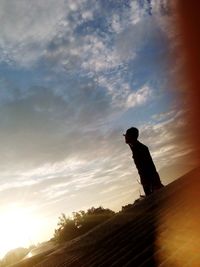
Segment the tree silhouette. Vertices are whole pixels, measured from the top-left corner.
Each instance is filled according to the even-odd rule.
[[[76,237],[85,233],[94,227],[112,217],[115,213],[115,212],[109,209],[105,209],[102,207],[95,208],[93,207],[85,211],[81,210],[77,212],[73,212],[72,214],[72,218],[68,217],[63,213],[61,215],[58,219],[59,219],[58,224],[58,229],[55,229],[54,236],[54,240],[59,243],[63,243],[62,242],[71,240]]]

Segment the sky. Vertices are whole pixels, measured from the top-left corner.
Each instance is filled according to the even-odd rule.
[[[180,59],[176,58],[172,61],[174,50],[177,45],[176,34],[170,26],[173,18],[168,1],[132,0],[56,0],[43,1],[39,0],[0,0],[0,142],[1,146],[0,161],[0,233],[5,242],[0,245],[0,255],[15,246],[25,246],[47,240],[52,237],[61,212],[69,215],[74,211],[100,206],[118,211],[122,206],[133,202],[143,193],[129,147],[124,142],[123,134],[127,128],[134,126],[140,129],[140,140],[148,146],[163,183],[167,184],[193,167],[191,160],[192,148],[187,138],[184,102],[182,97],[184,89],[177,87],[173,79],[178,71]]]

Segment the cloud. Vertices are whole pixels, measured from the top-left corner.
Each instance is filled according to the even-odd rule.
[[[26,65],[31,63],[41,57],[44,52],[46,46],[49,41],[53,38],[58,27],[65,14],[66,7],[65,1],[61,0],[55,3],[54,1],[42,2],[37,0],[33,2],[29,3],[25,0],[19,1],[6,1],[2,0],[1,2],[0,21],[2,28],[0,36],[0,47],[3,52],[1,58],[3,60],[10,62],[15,62],[22,65]]]
[[[49,87],[33,86],[28,88],[15,90],[9,83],[4,82],[4,87],[2,101],[0,108],[1,128],[0,137],[2,141],[0,163],[2,168],[19,169],[38,167],[40,165],[62,161],[68,158],[77,156],[81,158],[86,157],[90,159],[95,153],[97,143],[101,143],[101,147],[106,150],[106,145],[104,136],[111,121],[115,121],[125,111],[130,108],[135,108],[146,103],[151,99],[151,93],[152,89],[146,85],[134,91],[130,86],[128,82],[126,82],[118,75],[116,81],[113,76],[104,78],[102,74],[97,82],[95,77],[87,79],[73,80],[64,86],[57,81],[55,86]]]
[[[99,134],[99,129],[105,129],[113,121],[129,109],[144,105],[153,100],[154,93],[157,89],[152,83],[152,73],[157,74],[155,67],[155,57],[161,58],[163,54],[159,47],[166,42],[161,28],[154,18],[148,16],[136,1],[132,1],[130,5],[120,4],[116,9],[116,3],[112,1],[91,5],[89,1],[60,1],[56,3],[52,1],[46,3],[36,1],[30,5],[25,1],[9,3],[5,1],[1,2],[3,11],[7,16],[0,15],[0,21],[3,27],[0,37],[0,44],[6,58],[26,68],[31,68],[33,63],[44,64],[33,69],[39,74],[44,67],[49,79],[48,86],[30,86],[24,90],[9,90],[12,86],[6,82],[2,81],[1,99],[2,103],[1,112],[2,124],[1,139],[3,144],[1,162],[2,166],[6,164],[23,165],[23,160],[28,164],[36,165],[62,160],[66,157],[74,156],[77,152],[74,146],[79,148],[79,154],[82,158],[84,153],[93,150],[97,142],[102,141],[104,137]],[[37,84],[44,83],[41,76]],[[57,84],[49,88],[51,82]],[[148,53],[143,53],[147,49]]]
[[[64,146],[64,156],[59,158],[59,153],[55,149],[54,161],[50,161],[45,156],[38,167],[28,168],[22,172],[20,169],[13,177],[13,171],[8,168],[2,182],[5,185],[0,194],[3,201],[1,205],[17,200],[23,202],[24,200],[32,206],[38,207],[43,214],[49,213],[47,206],[58,213],[66,210],[70,211],[70,206],[68,207],[66,203],[70,202],[72,196],[76,196],[76,203],[84,203],[84,207],[89,207],[90,203],[103,204],[110,199],[111,203],[105,205],[110,207],[119,202],[119,205],[124,205],[124,200],[129,201],[134,198],[138,198],[140,186],[137,181],[139,177],[133,163],[130,149],[124,142],[122,134],[125,129],[118,128],[103,132],[96,130],[81,132],[72,132],[72,135],[68,135],[68,140],[72,145],[72,149],[67,151]],[[185,113],[174,109],[167,112],[165,117],[161,113],[161,120],[157,121],[158,116],[153,120],[140,126],[140,140],[149,147],[156,166],[159,171],[178,164],[189,158],[192,152],[190,144],[187,142],[189,133],[185,129]],[[163,182],[167,181],[167,176],[161,177]],[[50,162],[45,163],[46,159]]]
[[[155,119],[157,120],[159,117],[159,122],[154,123],[150,123],[143,126],[141,126],[141,138],[145,140],[145,142],[149,144],[152,151],[152,155],[154,156],[155,160],[159,162],[159,168],[172,165],[176,162],[176,163],[180,162],[184,162],[184,158],[194,152],[193,147],[190,141],[190,128],[186,119],[186,112],[182,110],[172,109],[170,111],[164,114],[157,115]],[[190,162],[192,164],[192,158]]]
[[[79,113],[79,110],[73,109],[77,106],[74,107],[65,102],[63,98],[52,93],[52,91],[40,88],[28,97],[8,104],[1,107],[1,117],[2,121],[0,137],[3,142],[2,146],[1,163],[3,165],[11,164],[15,165],[27,163],[40,164],[44,161],[59,159],[59,155],[63,158],[69,154],[72,146],[69,142],[73,138],[72,133],[74,128],[74,123],[77,123],[74,116]],[[86,110],[79,119],[84,119]]]
[[[135,92],[130,93],[127,99],[127,103],[126,104],[127,108],[129,108],[144,104],[150,99],[151,95],[151,91],[149,87],[147,86],[145,86],[143,87],[137,91]]]
[[[126,61],[134,58],[136,52],[146,37],[146,34],[151,32],[153,28],[151,22],[153,19],[144,15],[146,8],[141,8],[137,1],[131,2],[130,7],[124,3],[120,3],[116,9],[114,2],[106,3],[96,2],[91,5],[90,1],[78,1],[74,2],[71,0],[66,1],[60,0],[55,3],[54,1],[42,2],[38,0],[28,4],[25,0],[18,2],[8,2],[4,0],[1,3],[0,22],[2,26],[2,30],[0,36],[0,47],[2,54],[1,60],[13,64],[18,64],[24,67],[29,67],[41,60],[48,60],[51,62],[57,62],[61,68],[76,68],[80,65],[85,69],[95,71],[101,71],[107,69],[111,69],[119,65],[121,61]],[[144,22],[147,28],[143,28]]]

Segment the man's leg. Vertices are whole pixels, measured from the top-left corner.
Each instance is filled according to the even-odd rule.
[[[147,196],[151,194],[152,194],[152,187],[150,185],[146,184],[142,184],[145,195]]]
[[[162,183],[161,182],[159,174],[156,172],[152,177],[152,191],[157,190],[163,187],[164,187]]]

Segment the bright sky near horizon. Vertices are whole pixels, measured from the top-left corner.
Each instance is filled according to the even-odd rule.
[[[172,65],[169,57],[173,54],[175,33],[168,24],[171,19],[168,3],[160,5],[162,1],[120,0],[61,0],[53,1],[29,0],[14,1],[0,0],[0,141],[1,145],[0,162],[0,233],[1,238],[0,255],[17,246],[25,246],[52,238],[58,217],[62,212],[69,214],[74,211],[100,205],[116,210],[138,198],[140,187],[137,172],[132,162],[131,153],[122,136],[126,129],[132,126],[139,127],[141,134],[141,140],[149,147],[164,184],[166,184],[191,168],[190,161],[191,146],[185,141],[187,134],[184,129],[185,124],[183,107],[172,79],[178,68],[176,64]],[[14,232],[20,235],[20,241],[18,235],[14,236]],[[28,223],[29,231],[25,228]]]

